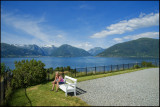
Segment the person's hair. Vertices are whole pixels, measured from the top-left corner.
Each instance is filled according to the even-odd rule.
[[[59,72],[57,72],[59,71],[55,72],[56,75],[57,73],[59,77]]]

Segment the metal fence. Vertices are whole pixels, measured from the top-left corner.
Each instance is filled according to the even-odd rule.
[[[127,63],[129,64],[124,64],[112,65],[102,66],[88,67],[79,68],[71,69],[72,72],[68,72],[70,73],[66,74],[72,77],[77,77],[89,75],[98,74],[112,72],[124,70],[130,69],[134,69],[136,64],[137,65],[140,67],[142,67],[142,63]],[[159,62],[151,62],[153,65],[158,66],[159,66]],[[60,71],[60,72],[64,73],[61,71]]]

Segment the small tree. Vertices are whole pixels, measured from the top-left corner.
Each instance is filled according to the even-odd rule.
[[[67,69],[69,72],[70,70],[70,66],[67,66],[66,70]]]
[[[8,67],[5,67],[7,66],[3,63],[1,63],[1,74],[2,76],[6,73],[10,71],[12,70]]]
[[[60,68],[58,67],[56,67],[55,70],[59,71]]]
[[[141,63],[143,67],[154,67],[156,66],[151,63],[153,62],[148,62],[144,61]]]
[[[4,74],[6,71],[6,67],[4,63],[1,63],[1,75],[5,75]]]
[[[19,62],[15,61],[15,69],[13,71],[13,75],[12,86],[14,86],[14,88],[24,87],[38,84],[44,82],[46,79],[46,70],[44,68],[45,64],[40,61],[37,61],[33,59],[29,61],[27,60],[17,61]]]
[[[134,65],[133,69],[134,68],[136,68],[136,69],[141,67],[138,65]]]

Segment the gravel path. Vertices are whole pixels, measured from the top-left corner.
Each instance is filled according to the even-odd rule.
[[[159,68],[150,68],[152,69],[147,69],[129,73],[112,76],[102,78],[91,80],[80,82],[78,82],[77,87],[87,92],[79,95],[76,95],[79,97],[90,105],[99,106],[159,106]]]

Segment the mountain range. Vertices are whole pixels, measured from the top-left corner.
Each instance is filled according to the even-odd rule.
[[[140,38],[140,39],[130,41],[116,44],[106,49],[104,49],[100,47],[96,47],[87,51],[83,49],[74,47],[70,45],[66,44],[61,45],[60,47],[56,47],[53,45],[40,47],[34,44],[32,45],[21,45],[13,44],[1,43],[1,57],[35,57],[45,56],[64,57],[74,57],[89,56],[108,57],[159,57],[159,39],[144,38]]]
[[[46,56],[63,57],[74,57],[87,56],[91,56],[91,54],[83,49],[77,48],[66,44],[62,45],[59,47],[55,47],[54,45],[50,46],[48,46],[40,47],[34,44],[32,45],[16,45],[18,44],[12,45],[14,44],[1,43],[1,57],[27,57],[34,56],[32,57],[39,56]]]

